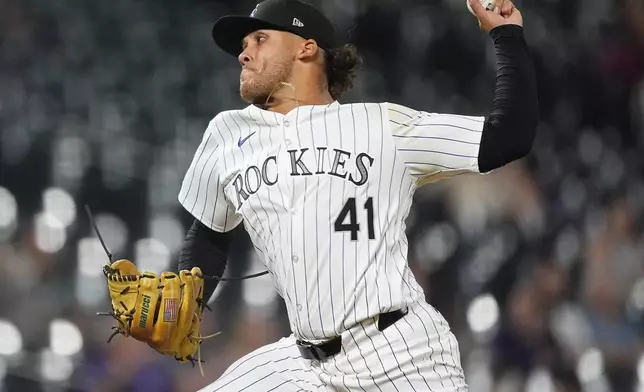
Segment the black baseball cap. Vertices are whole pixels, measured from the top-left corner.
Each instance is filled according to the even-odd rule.
[[[224,51],[234,56],[238,56],[242,51],[242,41],[246,36],[255,31],[264,29],[290,32],[306,39],[314,39],[322,49],[328,50],[336,45],[336,33],[332,24],[320,11],[313,6],[300,0],[265,0],[258,4],[250,16],[232,15],[223,17],[216,21],[212,30],[212,35],[216,44]]]

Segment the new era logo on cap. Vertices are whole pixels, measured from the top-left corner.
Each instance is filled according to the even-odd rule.
[[[299,19],[295,18],[294,17],[292,24],[294,25],[292,26],[300,27],[304,27],[304,25]]]

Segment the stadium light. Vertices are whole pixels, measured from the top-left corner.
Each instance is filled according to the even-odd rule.
[[[0,340],[0,356],[12,356],[17,354],[21,352],[23,343],[21,334],[17,327],[14,324],[7,320],[0,319],[0,336],[2,337]]]

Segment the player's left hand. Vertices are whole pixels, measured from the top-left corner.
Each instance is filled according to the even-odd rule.
[[[511,24],[523,26],[523,22],[522,15],[511,0],[496,0],[494,9],[488,11],[482,6],[479,0],[468,0],[470,6],[476,17],[478,18],[480,26],[485,32],[489,32],[496,27],[503,25]]]

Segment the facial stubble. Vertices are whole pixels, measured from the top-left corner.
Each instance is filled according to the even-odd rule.
[[[270,97],[274,97],[277,92],[283,85],[289,81],[292,73],[293,61],[289,59],[271,59],[270,62],[264,62],[257,72],[255,71],[250,74],[250,80],[240,83],[240,95],[245,102],[252,104],[266,105]]]

